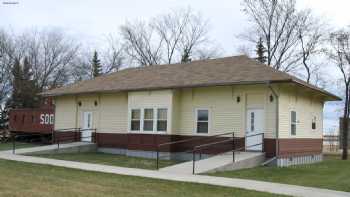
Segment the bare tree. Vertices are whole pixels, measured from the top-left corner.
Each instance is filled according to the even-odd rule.
[[[158,34],[161,39],[164,40],[164,45],[166,57],[166,61],[168,64],[172,63],[174,57],[178,48],[179,48],[179,43],[184,40],[184,36],[186,29],[190,22],[191,18],[191,11],[189,8],[188,10],[172,11],[171,13],[159,16],[154,19],[151,25],[155,30]]]
[[[341,30],[331,34],[330,39],[330,44],[329,55],[330,59],[334,61],[334,62],[338,68],[342,75],[342,80],[345,87],[345,94],[343,116],[343,121],[342,125],[343,129],[342,141],[343,149],[342,159],[346,160],[348,156],[348,134],[349,130],[348,126],[350,103],[350,91],[349,93],[350,87],[350,31],[345,30]]]
[[[133,59],[139,64],[144,65],[149,65],[165,63],[179,63],[183,57],[187,57],[187,59],[198,59],[208,57],[210,58],[220,53],[213,50],[218,49],[210,40],[208,34],[209,25],[207,20],[206,20],[199,14],[189,9],[177,9],[167,14],[159,15],[148,22],[142,22],[128,23],[120,28],[125,44],[127,55]]]
[[[306,10],[300,13],[300,23],[297,30],[299,41],[301,60],[303,66],[306,72],[306,81],[310,84],[311,77],[314,72],[315,78],[316,76],[315,80],[318,80],[319,75],[318,70],[319,72],[319,65],[315,65],[315,64],[311,62],[312,58],[315,56],[321,55],[322,51],[321,45],[324,41],[326,29],[325,31],[325,24],[320,21],[320,19],[313,17],[310,10]]]
[[[107,42],[107,47],[103,50],[102,54],[102,58],[103,72],[106,73],[114,72],[119,71],[123,64],[125,60],[125,56],[124,51],[125,47],[123,46],[119,40],[111,35],[109,35],[106,40]]]
[[[2,113],[4,104],[8,97],[10,92],[11,86],[11,76],[10,72],[11,70],[11,66],[13,62],[12,56],[14,55],[12,53],[13,49],[12,42],[10,38],[10,34],[9,36],[5,31],[1,30],[0,33],[0,113]]]
[[[297,27],[299,26],[300,16],[295,7],[295,0],[244,0],[243,3],[244,11],[250,19],[252,24],[252,29],[242,36],[249,41],[253,42],[254,44],[258,41],[256,39],[261,37],[266,46],[267,64],[278,70],[287,71],[291,71],[296,64],[300,59],[300,57],[295,55],[296,53],[296,46],[298,42],[298,36]]]
[[[140,65],[143,66],[152,65],[161,63],[161,50],[163,39],[156,36],[153,29],[150,25],[143,22],[137,22],[133,24],[131,23],[127,23],[121,27],[121,34],[124,39],[125,43],[125,50],[128,55]]]
[[[71,66],[75,59],[79,48],[78,44],[74,42],[74,40],[69,38],[65,33],[57,29],[52,29],[48,30],[44,30],[40,31],[33,30],[24,34],[19,37],[22,44],[17,44],[17,46],[26,46],[26,51],[25,53],[30,63],[33,67],[33,76],[40,91],[49,88],[57,87],[64,84],[68,82],[70,77],[69,71]]]

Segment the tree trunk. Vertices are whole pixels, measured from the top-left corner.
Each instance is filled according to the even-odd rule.
[[[349,119],[349,112],[348,108],[349,102],[349,84],[346,84],[346,88],[345,86],[346,91],[345,100],[344,111],[343,124],[342,143],[343,149],[342,158],[343,160],[347,160],[348,156],[348,133],[349,127],[348,123]]]
[[[343,149],[342,158],[343,160],[347,160],[348,158],[348,123],[349,119],[348,118],[344,118],[343,121],[343,134],[342,138],[343,137],[342,141]]]

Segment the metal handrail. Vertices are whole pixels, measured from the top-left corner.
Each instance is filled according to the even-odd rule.
[[[19,137],[25,137],[40,136],[40,137],[44,136],[44,134],[38,133],[26,134],[10,133],[12,141],[12,154],[15,154],[16,148],[16,139]]]
[[[160,144],[157,146],[159,147],[163,146],[168,145],[178,144],[186,142],[199,140],[204,138],[213,137],[217,137],[227,135],[229,135],[235,132],[227,132],[229,133],[225,133],[209,136],[202,136],[198,138],[199,137],[195,138],[192,138],[184,140],[180,140],[172,142],[168,142]]]
[[[96,128],[92,129],[84,129],[78,128],[74,128],[72,129],[68,129],[54,130],[54,134],[55,134],[58,132],[64,132],[71,131],[75,132],[70,135],[67,135],[59,137],[55,139],[57,143],[57,149],[61,148],[60,147],[60,139],[61,141],[63,137],[64,140],[68,139],[77,140],[78,136],[77,137],[77,132],[80,133],[82,131],[91,130],[93,131],[90,136],[86,136],[84,137],[80,136],[79,139],[82,140],[80,139],[90,138],[94,140],[92,141],[96,141],[96,133],[97,129]],[[56,136],[57,135],[54,135],[55,137],[56,138]]]
[[[262,143],[259,143],[248,146],[241,147],[236,149],[235,146],[235,139],[233,134],[232,139],[220,141],[218,142],[214,142],[206,144],[200,145],[194,147],[192,153],[192,174],[195,174],[195,170],[196,154],[197,151],[200,151],[200,160],[201,158],[201,154],[202,154],[201,150],[205,149],[213,145],[221,144],[222,143],[226,143],[232,140],[232,146],[233,144],[232,150],[232,154],[233,164],[235,161],[235,152],[241,150],[242,150],[253,147],[262,145],[262,152],[264,149],[264,133],[258,133],[260,134],[255,134],[247,136],[244,137],[247,138],[256,136],[261,135],[262,135]]]
[[[159,161],[160,157],[159,152],[160,154],[160,148],[163,146],[167,146],[177,144],[186,143],[184,142],[200,141],[204,139],[208,140],[211,139],[222,136],[229,135],[233,135],[234,137],[234,132],[226,132],[228,133],[223,133],[210,136],[204,136],[193,138],[188,139],[184,140],[180,140],[172,142],[168,142],[160,144],[159,143],[156,147],[156,168],[158,171],[159,167]],[[189,151],[183,151],[186,152],[192,152],[192,150],[187,150]]]

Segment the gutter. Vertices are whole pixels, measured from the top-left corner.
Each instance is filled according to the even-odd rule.
[[[278,157],[279,153],[279,97],[277,93],[272,87],[270,82],[267,82],[267,84],[269,88],[272,92],[276,99],[276,123],[275,127],[276,131],[276,156],[274,157]]]

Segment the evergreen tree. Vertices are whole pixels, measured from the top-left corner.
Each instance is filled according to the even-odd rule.
[[[98,59],[98,55],[97,51],[94,51],[94,53],[92,61],[92,76],[93,78],[101,75],[102,73],[102,69],[99,58]]]
[[[4,129],[7,129],[8,127],[8,108],[5,107],[5,109],[1,109],[0,112],[0,131]]]
[[[40,92],[36,85],[34,80],[32,78],[33,73],[32,72],[32,67],[27,58],[25,58],[23,62],[22,77],[22,90],[23,88],[22,94],[21,96],[23,100],[23,104],[21,105],[25,108],[33,108],[38,106],[39,104],[39,98],[38,93]]]
[[[21,108],[22,106],[23,101],[21,97],[22,91],[22,69],[20,64],[20,60],[16,59],[13,66],[12,71],[12,86],[13,88],[11,97],[8,104],[10,108]]]
[[[264,44],[262,38],[260,37],[258,42],[257,43],[256,48],[256,52],[257,56],[256,60],[260,62],[261,63],[265,64],[267,60],[267,56],[266,58],[265,54],[267,51],[265,47],[264,48]]]
[[[12,88],[13,86],[12,94],[6,105],[7,108],[33,108],[38,106],[39,102],[39,98],[38,96],[39,90],[37,87],[35,82],[32,78],[32,69],[30,64],[26,57],[23,62],[23,66],[21,66],[20,61],[17,59],[14,64],[12,70]]]
[[[190,51],[186,49],[185,48],[181,58],[181,63],[186,63],[191,62],[190,53]]]

